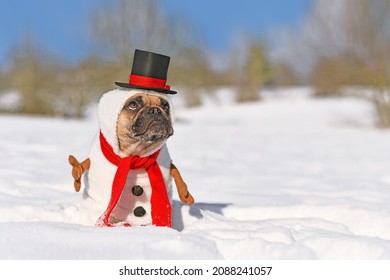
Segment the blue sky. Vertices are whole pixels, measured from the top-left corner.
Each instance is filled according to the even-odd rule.
[[[88,33],[90,14],[98,6],[108,1],[99,0],[1,0],[0,9],[0,63],[4,62],[10,50],[27,32],[31,33],[39,44],[58,55],[65,60],[76,61],[91,52],[91,42],[86,34]],[[204,46],[216,52],[226,50],[231,42],[233,35],[242,32],[255,35],[263,35],[275,28],[298,26],[310,8],[313,0],[237,0],[233,1],[227,0],[158,0],[167,15],[182,15],[192,25],[203,40]]]

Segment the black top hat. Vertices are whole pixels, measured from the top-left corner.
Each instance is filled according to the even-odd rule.
[[[132,70],[129,76],[129,83],[115,82],[115,84],[121,87],[129,88],[144,89],[169,94],[175,94],[178,92],[170,90],[170,86],[166,84],[168,67],[169,65],[170,57],[163,55],[155,53],[140,50],[136,49],[134,55]]]

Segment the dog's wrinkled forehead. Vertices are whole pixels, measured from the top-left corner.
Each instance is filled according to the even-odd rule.
[[[145,107],[158,107],[162,109],[168,117],[171,113],[171,107],[168,99],[165,97],[161,95],[154,95],[142,93],[139,93],[127,99],[122,110],[125,110],[136,113],[140,110]]]

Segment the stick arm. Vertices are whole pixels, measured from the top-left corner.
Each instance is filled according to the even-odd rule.
[[[187,185],[184,181],[179,171],[176,166],[172,163],[171,162],[170,173],[174,180],[177,188],[178,194],[180,199],[184,204],[191,205],[194,203],[194,199],[190,193],[189,193]]]

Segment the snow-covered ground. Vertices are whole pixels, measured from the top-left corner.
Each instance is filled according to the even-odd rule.
[[[309,99],[302,88],[274,93],[267,92],[264,102],[234,106],[229,102],[221,102],[216,106],[211,98],[203,108],[191,109],[176,108],[175,134],[168,142],[170,151],[197,202],[191,207],[182,205],[174,193],[174,229],[150,227],[114,228],[95,228],[78,205],[83,195],[74,192],[67,157],[70,153],[81,159],[87,156],[90,143],[97,130],[97,123],[94,117],[83,121],[53,119],[34,117],[0,116],[0,259],[390,259],[390,131],[376,129],[370,104],[354,99]],[[225,100],[231,99],[228,91],[221,90],[217,93]]]

